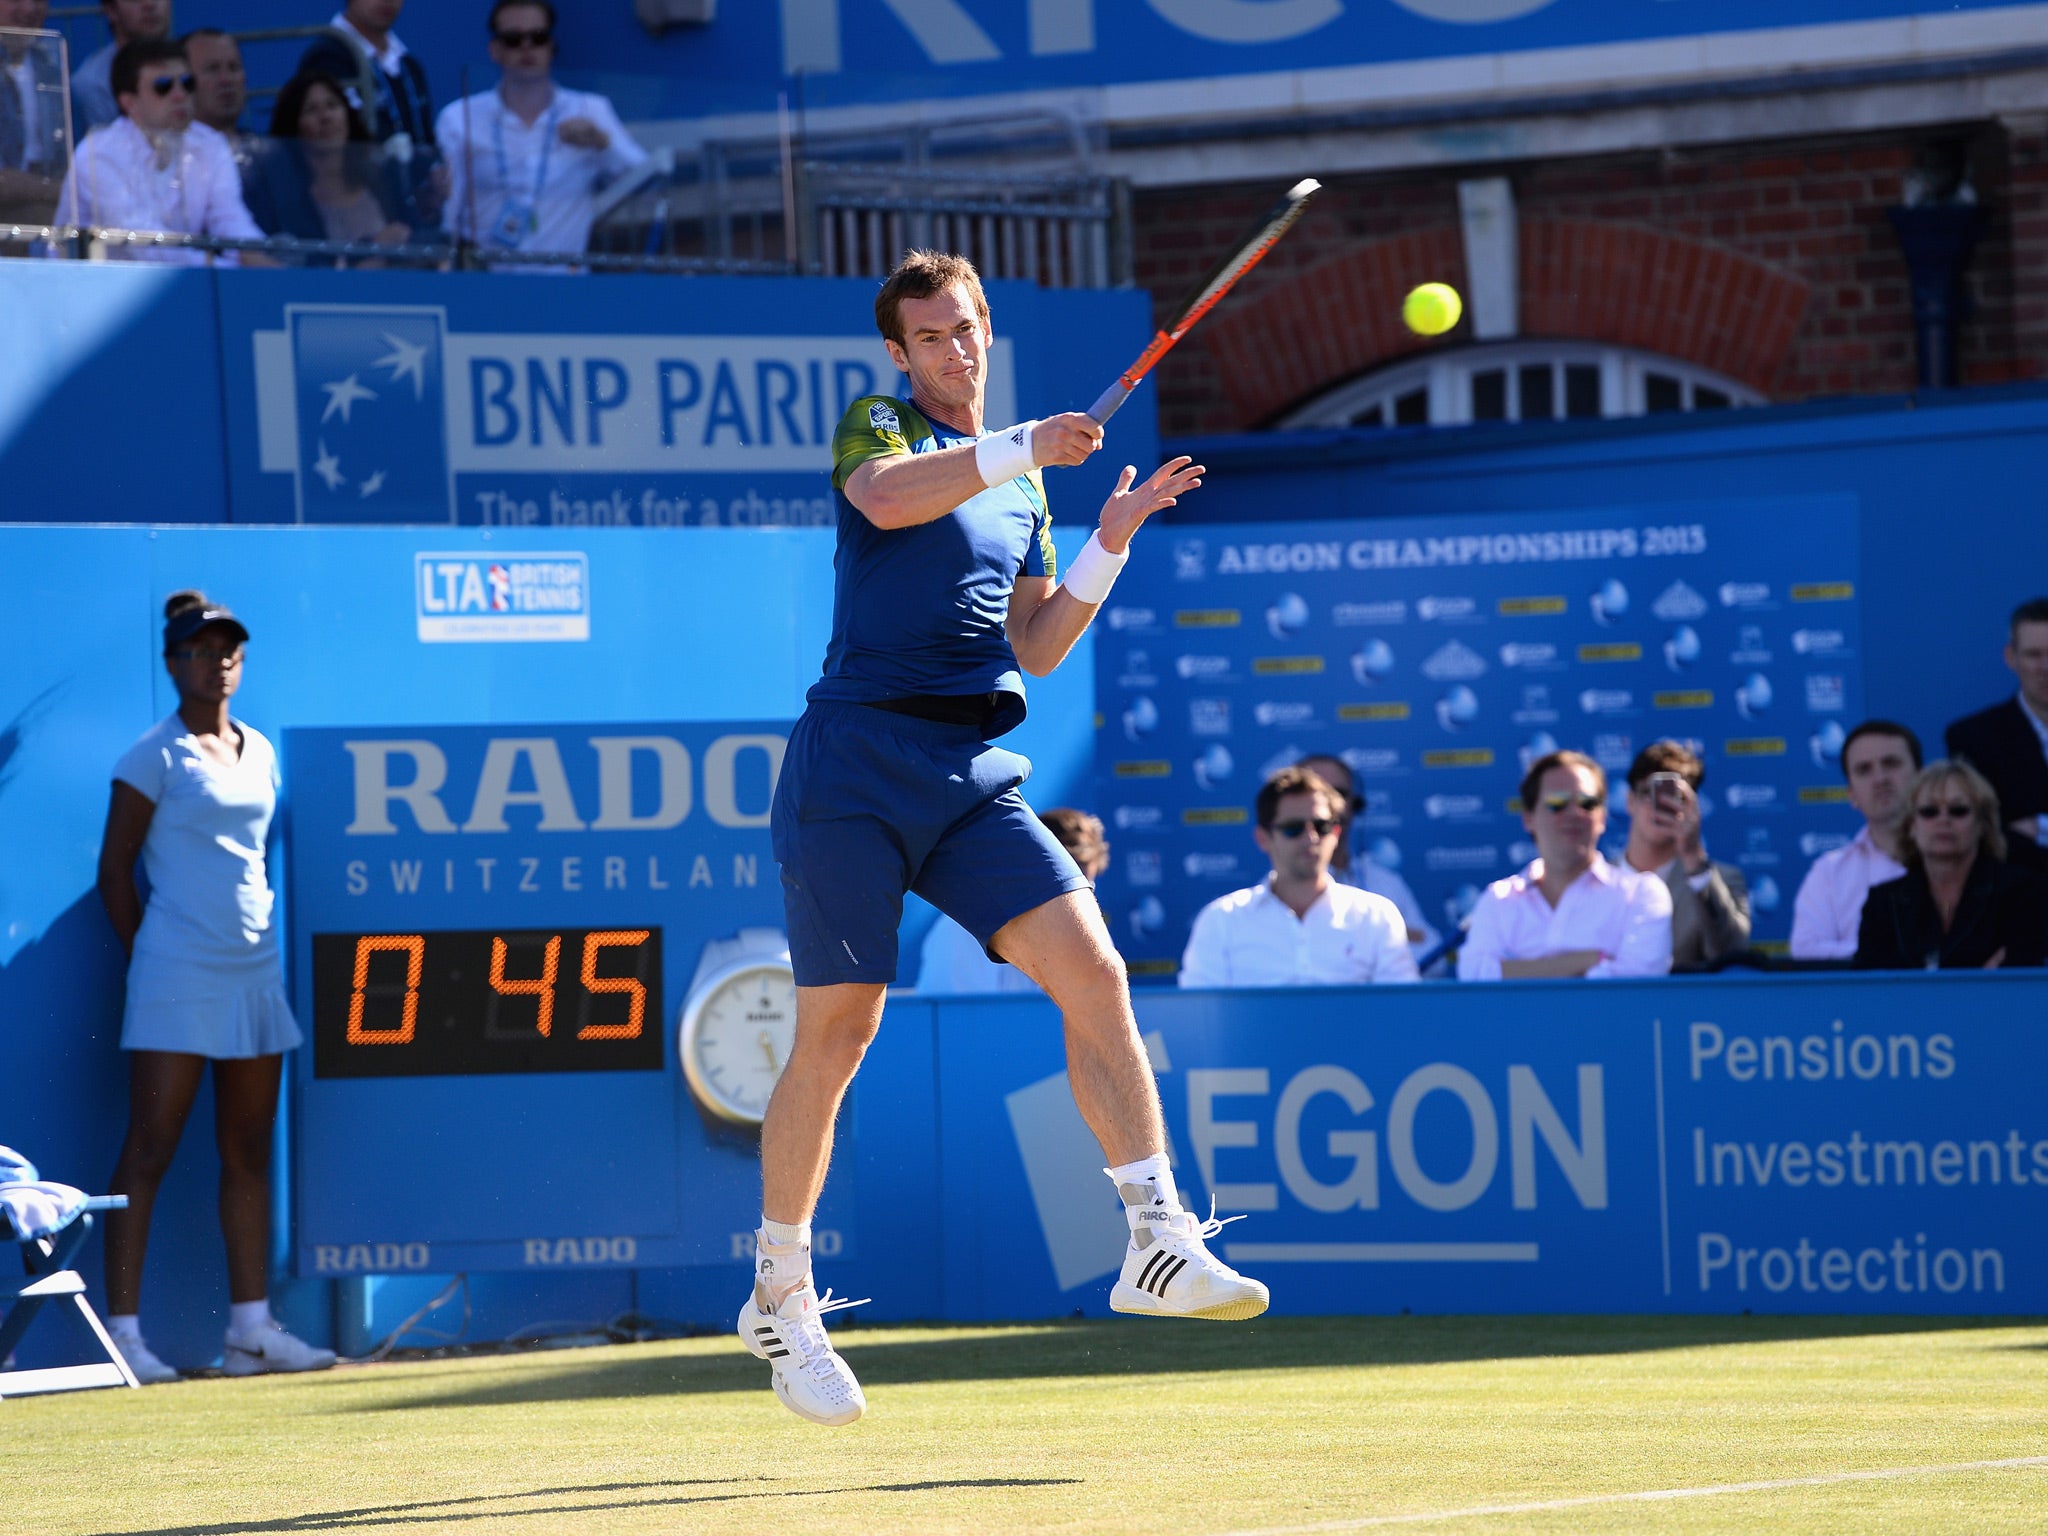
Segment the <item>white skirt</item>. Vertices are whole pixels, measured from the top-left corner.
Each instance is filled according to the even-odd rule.
[[[274,962],[259,976],[195,976],[190,966],[158,966],[139,947],[129,970],[121,1043],[123,1049],[189,1053],[217,1059],[238,1059],[280,1054],[298,1047],[303,1040]]]

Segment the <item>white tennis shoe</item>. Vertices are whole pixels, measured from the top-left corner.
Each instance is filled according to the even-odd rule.
[[[1161,1220],[1148,1220],[1134,1228],[1119,1278],[1111,1292],[1110,1305],[1113,1311],[1140,1315],[1194,1317],[1218,1320],[1244,1320],[1266,1312],[1270,1298],[1267,1286],[1240,1274],[1209,1252],[1204,1240],[1217,1234],[1227,1223],[1244,1217],[1215,1219],[1213,1199],[1210,1219],[1201,1221],[1182,1209]]]
[[[118,1334],[109,1334],[112,1340],[140,1385],[160,1384],[180,1380],[180,1372],[155,1354],[139,1336],[125,1338]]]
[[[783,1404],[803,1418],[822,1425],[839,1426],[852,1423],[863,1414],[867,1405],[862,1389],[847,1363],[833,1348],[821,1319],[824,1313],[864,1304],[865,1300],[835,1299],[828,1289],[821,1299],[808,1275],[799,1287],[773,1306],[768,1303],[766,1291],[758,1284],[739,1315],[738,1333],[752,1354],[771,1363],[773,1389]]]
[[[335,1351],[310,1345],[291,1334],[273,1319],[266,1327],[247,1334],[230,1333],[224,1342],[223,1369],[225,1374],[238,1377],[269,1373],[290,1373],[320,1370],[332,1367],[337,1359]]]

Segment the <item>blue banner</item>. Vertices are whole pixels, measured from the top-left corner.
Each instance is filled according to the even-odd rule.
[[[1562,746],[1591,753],[1610,776],[1609,857],[1626,841],[1625,774],[1637,750],[1662,736],[1684,740],[1708,765],[1702,804],[1708,851],[1748,876],[1757,943],[1782,943],[1805,864],[1848,838],[1838,751],[1862,710],[1856,505],[1852,497],[1817,497],[1505,516],[1240,525],[1164,530],[1138,550],[1098,624],[1099,788],[1116,856],[1100,888],[1118,940],[1138,976],[1171,974],[1195,914],[1212,898],[1263,879],[1269,866],[1251,839],[1251,803],[1266,776],[1312,752],[1342,756],[1369,803],[1354,829],[1354,848],[1407,880],[1432,924],[1449,933],[1484,889],[1535,857],[1515,802],[1528,763]]]
[[[1464,986],[1141,996],[1138,1012],[1167,1115],[1178,1180],[1191,1209],[1234,1217],[1211,1246],[1271,1286],[1277,1312],[1581,1312],[2032,1313],[2048,1303],[2048,1256],[2040,1221],[2048,1195],[2048,1118],[2041,1113],[2033,1026],[2040,981],[2016,975]],[[1057,1014],[1043,1001],[937,1004],[945,1209],[1016,1204],[1037,1221],[966,1224],[946,1246],[948,1316],[1025,1317],[1104,1311],[1126,1225],[1066,1082]],[[985,1050],[996,1030],[1015,1051]]]

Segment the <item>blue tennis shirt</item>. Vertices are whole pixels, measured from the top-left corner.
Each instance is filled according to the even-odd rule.
[[[872,395],[853,402],[834,434],[832,478],[839,512],[833,624],[822,676],[809,692],[809,700],[866,703],[915,695],[1015,694],[1019,706],[999,724],[1005,731],[1023,719],[1024,682],[1004,626],[1013,585],[1019,576],[1056,577],[1056,557],[1040,471],[982,491],[945,516],[911,528],[879,530],[845,497],[844,484],[858,466],[878,457],[933,452],[978,439],[924,419],[907,401]]]

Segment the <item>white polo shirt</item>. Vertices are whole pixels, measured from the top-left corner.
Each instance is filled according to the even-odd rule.
[[[1539,857],[1520,873],[1491,884],[1474,909],[1458,959],[1457,974],[1463,980],[1501,979],[1501,961],[1535,959],[1572,950],[1598,950],[1604,957],[1585,974],[1593,978],[1664,975],[1672,965],[1672,897],[1661,876],[1610,863],[1596,852],[1591,867],[1567,888],[1554,909],[1539,887],[1544,865]]]
[[[1183,956],[1178,985],[1187,988],[1261,987],[1415,981],[1420,978],[1406,939],[1406,922],[1387,898],[1333,880],[1301,918],[1271,891],[1270,881],[1213,900],[1197,917]]]

